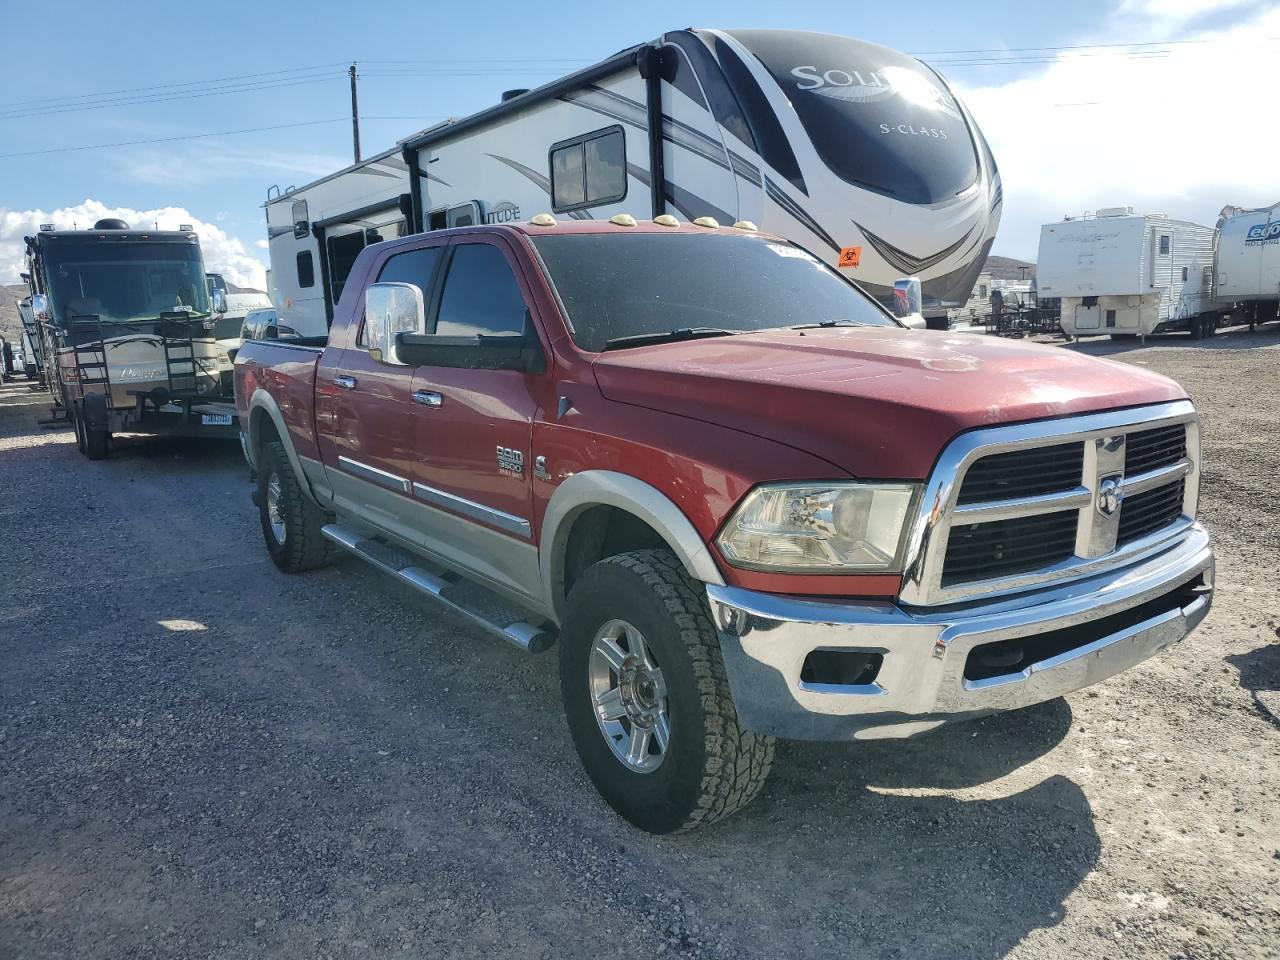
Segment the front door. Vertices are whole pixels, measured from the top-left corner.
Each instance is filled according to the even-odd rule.
[[[381,363],[370,356],[362,317],[353,342],[344,350],[336,370],[329,368],[320,373],[332,380],[333,460],[326,456],[326,471],[339,507],[361,519],[413,543],[421,543],[411,485],[418,456],[415,437],[418,406],[412,399],[414,368]],[[398,252],[388,257],[373,276],[376,281],[414,283],[429,297],[434,272],[445,248],[443,242]],[[330,390],[330,384],[318,384],[317,390]]]
[[[532,534],[531,435],[547,376],[512,370],[463,369],[425,366],[415,369],[412,392],[415,406],[415,446],[419,454],[413,474],[415,498],[435,511],[427,545],[452,556],[476,576],[512,593],[533,597],[538,595],[538,563]],[[468,237],[451,245],[432,332],[449,337],[484,335],[538,335],[524,281],[502,238]]]

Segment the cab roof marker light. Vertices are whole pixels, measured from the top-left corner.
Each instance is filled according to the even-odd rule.
[[[529,221],[531,225],[545,227],[555,226],[557,222],[555,218],[550,214],[545,212],[534,215]]]
[[[669,227],[679,227],[679,220],[674,216],[670,214],[662,214],[653,218],[653,222],[658,225]]]
[[[740,220],[733,224],[733,228],[757,233],[758,227],[754,222],[747,220]]]
[[[715,218],[707,216],[703,216],[695,219],[691,222],[696,225],[708,228],[719,228],[719,223]]]
[[[618,226],[633,227],[637,225],[636,219],[631,215],[627,213],[619,213],[609,218],[609,222]]]

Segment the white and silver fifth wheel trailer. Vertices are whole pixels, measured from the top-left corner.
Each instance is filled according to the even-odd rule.
[[[1269,207],[1245,210],[1237,207],[1224,207],[1218,225],[1213,275],[1214,294],[1222,308],[1231,310],[1236,319],[1248,322],[1252,328],[1261,323],[1278,319],[1278,307],[1280,303],[1280,202]]]
[[[466,223],[522,221],[541,211],[586,220],[625,212],[640,216],[713,217],[723,224],[745,219],[819,253],[888,305],[899,277],[921,278],[924,312],[945,325],[947,310],[965,302],[995,238],[1003,195],[995,162],[971,115],[939,74],[920,61],[882,46],[838,36],[783,30],[679,30],[534,90],[512,91],[494,107],[422,132],[378,156],[314,183],[269,197],[266,206],[271,248],[273,299],[283,319],[307,333],[322,333],[356,254],[367,241]]]
[[[1169,218],[1161,214],[1135,214],[1131,207],[1118,207],[1042,226],[1037,265],[1037,289],[1041,298],[1061,298],[1061,327],[1069,337],[1108,335],[1115,337],[1139,336],[1185,328],[1196,338],[1211,334],[1217,326],[1206,278],[1213,256],[1214,228]]]

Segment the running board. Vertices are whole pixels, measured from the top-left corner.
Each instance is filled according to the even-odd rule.
[[[548,628],[535,626],[523,620],[520,614],[477,585],[431,572],[420,565],[423,561],[407,552],[335,524],[328,524],[321,528],[322,534],[330,541],[441,604],[468,621],[530,653],[541,653],[554,644],[555,632]]]

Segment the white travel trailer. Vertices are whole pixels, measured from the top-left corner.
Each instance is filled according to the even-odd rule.
[[[1219,220],[1213,275],[1214,294],[1220,305],[1231,309],[1251,326],[1276,319],[1280,302],[1280,202],[1269,207],[1248,210],[1236,207],[1225,207]]]
[[[322,333],[356,255],[366,243],[414,232],[464,224],[524,220],[541,211],[581,219],[672,214],[687,219],[710,216],[725,224],[745,219],[821,254],[887,304],[898,277],[920,277],[925,313],[945,321],[948,308],[964,303],[994,239],[1003,201],[999,176],[987,145],[970,114],[940,75],[921,62],[876,44],[825,34],[771,30],[680,30],[534,90],[509,92],[491,109],[420,132],[391,150],[312,184],[269,196],[266,205],[272,267],[272,297],[284,321],[308,334]]]
[[[1162,214],[1135,214],[1130,206],[1102,210],[1042,227],[1037,264],[1038,295],[1043,298],[1061,298],[1061,327],[1070,337],[1108,335],[1115,337],[1143,336],[1175,329],[1188,329],[1195,338],[1212,334],[1217,326],[1205,277],[1213,256],[1214,228],[1168,218]]]

